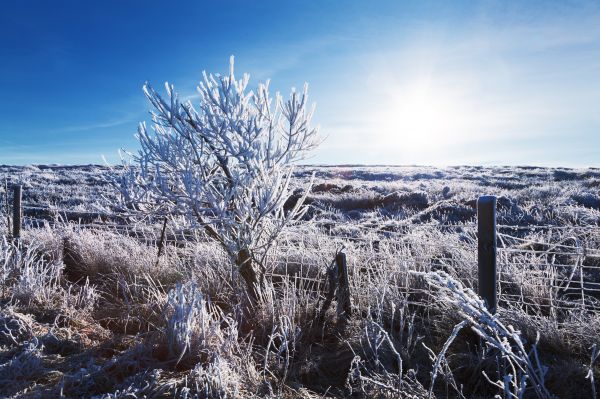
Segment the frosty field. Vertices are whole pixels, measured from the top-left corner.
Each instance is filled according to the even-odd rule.
[[[164,248],[157,256],[164,217],[143,217],[117,204],[117,192],[108,182],[111,169],[98,166],[37,166],[0,166],[0,274],[0,397],[199,398],[236,397],[391,397],[594,397],[599,390],[596,356],[600,330],[600,169],[577,169],[522,167],[424,167],[304,166],[297,169],[292,184],[297,188],[285,207],[290,209],[313,172],[316,179],[306,201],[310,206],[303,218],[285,230],[268,256],[265,287],[252,313],[236,268],[217,245],[196,226],[175,215],[165,223]],[[481,195],[497,195],[499,307],[497,317],[489,314],[477,296],[476,198]],[[20,247],[14,247],[8,237],[5,183],[23,185],[24,226]],[[352,316],[340,315],[332,286],[335,254],[342,248],[347,257]]]

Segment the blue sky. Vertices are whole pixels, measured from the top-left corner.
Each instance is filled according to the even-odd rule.
[[[315,117],[325,141],[308,162],[332,164],[346,163],[447,165],[466,164],[503,165],[600,166],[600,2],[292,1],[230,2],[173,1],[106,1],[100,2],[7,0],[0,2],[0,164],[57,163],[102,163],[102,156],[116,162],[118,148],[136,150],[135,130],[139,121],[148,120],[148,105],[140,87],[147,81],[159,88],[168,79],[182,95],[193,95],[202,71],[226,73],[229,55],[235,54],[237,72],[249,72],[252,85],[271,77],[272,87],[284,93],[308,81],[311,97],[318,105]]]

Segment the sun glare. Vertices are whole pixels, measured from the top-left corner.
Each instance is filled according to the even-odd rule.
[[[408,151],[442,149],[449,144],[464,139],[468,132],[467,107],[463,100],[458,96],[429,84],[422,83],[394,90],[384,102],[386,105],[381,107],[379,111],[375,113],[378,127],[377,137],[388,145]]]

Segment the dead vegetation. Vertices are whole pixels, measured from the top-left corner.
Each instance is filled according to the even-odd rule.
[[[566,227],[598,223],[598,210],[579,203],[590,193],[573,187],[577,171],[522,170],[520,174],[547,175],[549,184],[515,189],[498,188],[488,175],[490,192],[503,197],[498,218],[502,225],[553,225],[561,228],[551,233],[500,228],[501,247],[512,248],[521,252],[500,251],[500,302],[497,317],[487,316],[469,290],[477,290],[476,240],[469,224],[435,228],[420,223],[469,222],[475,213],[470,202],[482,181],[469,180],[470,172],[459,168],[460,184],[447,183],[447,172],[422,171],[398,180],[393,174],[357,170],[351,176],[337,171],[334,176],[318,175],[324,181],[314,186],[309,198],[313,220],[287,230],[268,255],[266,281],[257,303],[251,304],[232,261],[217,245],[200,240],[184,240],[166,246],[159,259],[154,236],[146,240],[123,233],[89,229],[77,223],[56,222],[50,227],[25,229],[19,248],[8,242],[6,228],[0,222],[0,396],[34,398],[68,397],[123,398],[297,398],[348,397],[359,398],[494,397],[594,397],[600,371],[594,355],[600,330],[597,288],[599,259],[580,248],[600,248],[600,231]],[[347,256],[352,307],[351,319],[338,315],[336,295],[331,295],[330,267],[337,252],[342,246]],[[39,168],[48,181],[67,177],[65,173]],[[581,292],[586,292],[585,305],[581,305]],[[111,210],[105,203],[97,209]],[[586,181],[599,178],[591,174]]]
[[[599,316],[574,309],[542,312],[545,301],[557,300],[556,293],[538,290],[527,269],[511,270],[516,289],[535,306],[502,303],[497,320],[482,321],[476,313],[465,313],[465,304],[478,307],[466,289],[476,281],[473,253],[464,233],[434,232],[417,226],[398,239],[383,239],[376,251],[361,242],[345,242],[349,265],[353,316],[348,318],[337,315],[335,298],[323,314],[319,314],[328,291],[327,270],[341,243],[334,238],[326,242],[313,230],[300,235],[291,231],[270,258],[271,274],[258,302],[252,307],[227,256],[212,243],[190,242],[183,246],[169,246],[158,261],[156,248],[114,233],[83,230],[69,224],[53,228],[27,230],[19,249],[2,239],[1,258],[3,286],[0,325],[0,391],[7,397],[88,397],[110,398],[157,397],[201,398],[244,397],[441,397],[540,396],[540,392],[561,397],[590,397],[592,390],[588,362],[600,328]],[[545,381],[543,390],[533,381],[526,362],[533,364]],[[494,346],[481,339],[481,331],[498,333]],[[600,370],[592,362],[591,375],[597,377]],[[503,357],[498,345],[515,354]],[[449,291],[442,283],[459,285]],[[513,341],[501,341],[510,332]],[[557,383],[567,374],[569,383]],[[532,284],[515,284],[524,278]],[[446,280],[427,280],[447,275]]]

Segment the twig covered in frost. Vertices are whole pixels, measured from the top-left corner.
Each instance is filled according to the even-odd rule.
[[[465,323],[469,324],[474,332],[489,346],[499,351],[502,358],[506,360],[514,372],[505,376],[504,380],[495,382],[488,380],[504,391],[507,397],[520,398],[524,395],[528,379],[532,381],[533,388],[539,398],[549,398],[553,397],[545,387],[544,380],[546,369],[540,362],[534,345],[532,349],[533,360],[530,356],[524,345],[519,332],[510,325],[506,325],[499,320],[498,316],[490,313],[487,309],[482,299],[470,289],[463,286],[461,282],[453,278],[446,273],[440,271],[436,272],[412,272],[422,277],[443,296],[443,301],[454,305],[464,320],[456,327],[444,346],[442,353],[446,352],[449,346]],[[435,374],[440,365],[436,360],[433,373]]]
[[[428,397],[432,397],[434,386],[438,373],[442,368],[444,361],[446,361],[446,354],[449,348],[452,343],[456,338],[461,330],[469,324],[467,321],[462,321],[454,327],[450,335],[444,344],[440,352],[436,356],[433,351],[424,344],[425,349],[429,351],[433,361],[434,361],[432,373],[431,378],[431,383],[430,388],[428,393]]]
[[[592,351],[590,363],[586,377],[588,379],[590,379],[593,394],[592,397],[595,398],[597,397],[596,392],[595,384],[594,369],[594,365],[596,361],[600,355],[600,350],[599,352],[596,344],[595,344],[591,347]]]
[[[0,311],[0,346],[8,344],[14,346],[18,346],[33,336],[32,325],[32,321],[29,317],[16,312],[12,308],[8,307]]]
[[[347,377],[346,385],[353,393],[357,388],[364,395],[369,397],[375,395],[375,391],[380,391],[384,397],[423,397],[426,393],[421,384],[413,378],[415,372],[411,369],[405,373],[403,361],[400,352],[407,350],[402,339],[382,326],[384,322],[383,312],[383,303],[378,303],[376,309],[368,309],[366,313],[368,316],[360,337],[360,348],[362,353],[358,354],[349,343],[350,348],[354,355]],[[392,327],[396,310],[392,305],[391,316]]]

